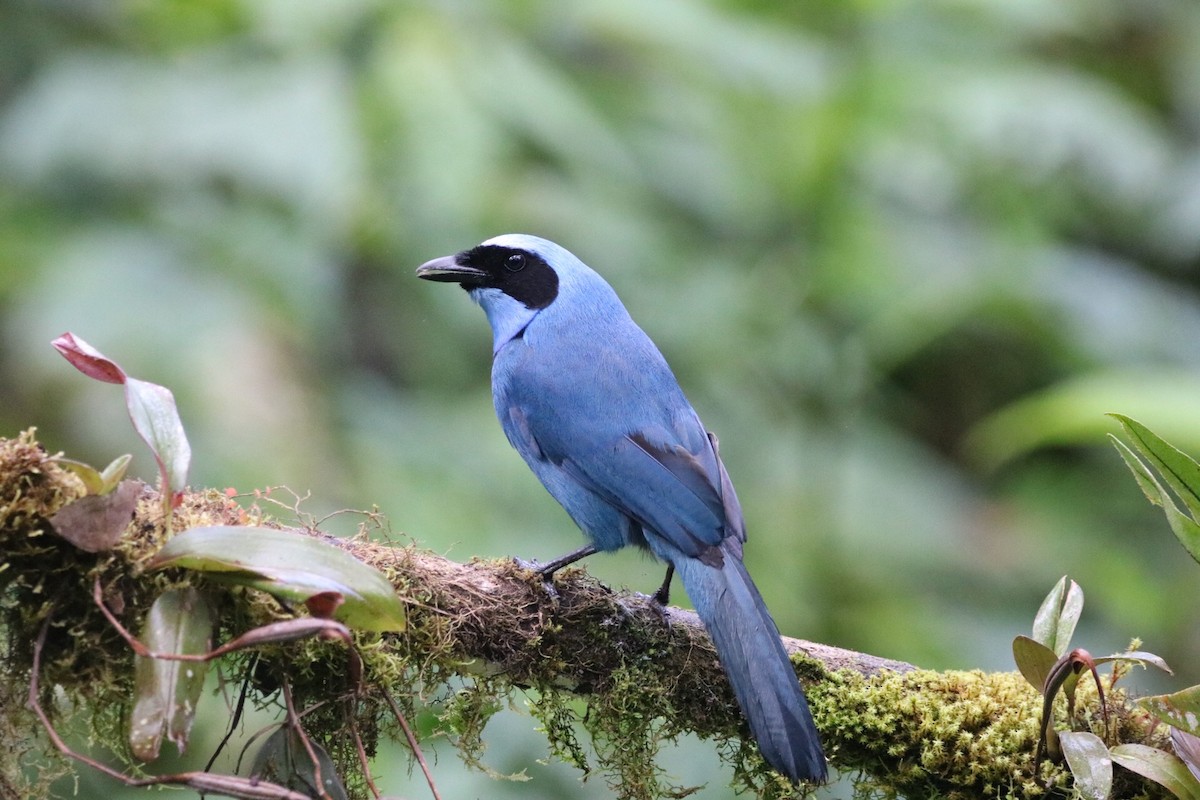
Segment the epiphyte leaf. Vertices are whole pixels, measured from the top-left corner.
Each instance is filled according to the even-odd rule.
[[[1084,600],[1083,592],[1077,583],[1067,577],[1063,576],[1044,600],[1035,617],[1032,633],[1032,638],[1053,650],[1057,656],[1062,656],[1067,650],[1083,608]]]
[[[291,725],[285,724],[275,731],[263,744],[256,755],[251,771],[252,778],[272,782],[315,798],[325,798],[329,800],[347,800],[347,794],[331,758],[322,746],[309,740],[307,746],[298,731]],[[309,755],[310,749],[315,758]]]
[[[1146,710],[1173,727],[1194,735],[1200,735],[1200,686],[1193,686],[1171,694],[1142,697],[1138,702]]]
[[[1027,636],[1019,635],[1013,640],[1013,653],[1015,663],[1023,677],[1040,692],[1043,690],[1047,676],[1057,660],[1057,655],[1049,647]]]
[[[1085,800],[1107,800],[1111,792],[1113,777],[1112,759],[1104,742],[1093,733],[1065,731],[1058,733],[1061,749],[1074,778],[1076,788]]]
[[[1161,785],[1181,800],[1200,800],[1200,784],[1187,768],[1186,764],[1175,755],[1146,745],[1127,743],[1111,748],[1110,753],[1113,762]]]
[[[85,552],[95,553],[109,550],[119,542],[134,513],[143,484],[138,481],[122,481],[115,491],[105,494],[87,495],[64,506],[50,518],[51,526],[57,534]]]
[[[157,758],[164,735],[177,745],[181,753],[185,749],[207,669],[207,663],[170,660],[137,656],[135,671],[134,705],[130,720],[130,748],[135,757],[143,761],[152,761]],[[151,652],[193,655],[210,651],[215,618],[211,605],[199,591],[191,587],[166,591],[155,600],[146,618],[141,640]]]
[[[164,499],[169,502],[174,493],[183,489],[186,484],[191,455],[190,446],[185,434],[172,393],[165,387],[130,377],[119,365],[73,333],[66,332],[51,343],[71,364],[86,375],[100,381],[124,385],[127,409],[136,432],[149,446],[156,460],[162,480]]]
[[[1178,728],[1172,727],[1170,733],[1172,745],[1177,755],[1185,764],[1192,775],[1200,781],[1200,739],[1196,736]]]
[[[102,495],[113,491],[123,479],[132,457],[129,453],[114,459],[102,472],[89,464],[60,456],[50,459],[55,463],[74,473],[84,484],[87,495]]]
[[[401,631],[405,625],[405,609],[393,587],[382,573],[333,544],[317,537],[293,531],[251,526],[212,526],[187,530],[172,538],[149,563],[148,568],[183,567],[204,572],[214,579],[250,586],[288,600],[304,603],[314,596],[329,593],[339,593],[344,601],[334,610],[334,618],[353,628],[372,631]]]

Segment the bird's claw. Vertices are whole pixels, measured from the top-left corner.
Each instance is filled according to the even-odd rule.
[[[542,573],[543,565],[539,562],[535,560],[528,560],[518,557],[512,557],[512,562],[520,569],[533,572]]]
[[[631,604],[625,599],[618,597],[616,603],[627,619],[637,618],[647,608],[655,613],[665,627],[669,628],[669,612],[667,607],[658,600],[657,595],[649,595],[639,592],[630,592],[631,597],[636,599],[636,604]]]
[[[535,560],[528,560],[513,556],[512,561],[519,569],[535,573],[541,580],[543,588],[551,600],[555,602],[559,601],[559,594],[553,583],[553,573],[547,574],[545,566]]]

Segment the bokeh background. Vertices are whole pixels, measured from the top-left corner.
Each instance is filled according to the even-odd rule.
[[[491,411],[487,322],[460,290],[415,280],[415,265],[511,230],[558,240],[607,277],[666,355],[707,425],[718,433],[752,532],[746,558],[783,632],[935,668],[1010,669],[1009,645],[1061,574],[1081,582],[1088,600],[1077,644],[1105,654],[1139,636],[1177,669],[1177,680],[1132,676],[1147,692],[1200,681],[1199,575],[1106,440],[1114,410],[1134,416],[1183,449],[1200,454],[1200,12],[1195,0],[972,0],[825,2],[253,0],[0,0],[0,435],[36,425],[46,446],[98,464],[132,451],[139,474],[152,477],[153,464],[127,424],[118,391],[80,377],[48,345],[68,329],[115,357],[131,374],[173,388],[194,449],[193,485],[311,491],[310,513],[379,506],[395,533],[452,557],[552,557],[580,544],[579,534],[507,445]],[[445,796],[608,797],[603,780],[539,762],[545,747],[518,698],[493,723],[488,763],[501,772],[527,771],[530,783],[497,783],[440,748],[434,771]],[[727,797],[727,776],[704,743],[689,742],[663,759],[681,784],[709,783],[700,797]],[[615,584],[649,592],[661,571],[634,553],[591,559],[590,570]],[[379,760],[383,788],[394,795],[427,796],[398,749]],[[111,787],[85,776],[83,794]]]

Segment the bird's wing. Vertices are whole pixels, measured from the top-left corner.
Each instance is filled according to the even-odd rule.
[[[558,463],[571,477],[638,522],[649,535],[657,534],[686,555],[719,567],[723,557],[720,545],[728,539],[737,544],[740,557],[740,543],[744,538],[743,525],[736,497],[715,449],[715,441],[705,437],[697,453],[673,441],[664,429],[650,428],[630,433],[607,445],[574,452]]]

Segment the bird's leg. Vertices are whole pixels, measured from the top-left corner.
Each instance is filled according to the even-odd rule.
[[[519,567],[536,572],[542,580],[544,588],[551,599],[557,602],[558,594],[553,584],[553,574],[567,566],[588,556],[595,554],[599,550],[593,545],[588,545],[566,554],[543,565],[536,562],[528,562],[518,558],[513,559]]]
[[[527,562],[521,559],[514,559],[519,566],[537,572],[546,583],[551,583],[554,574],[561,569],[598,552],[597,548],[592,543],[578,549],[553,560],[545,564],[539,564],[535,562]]]
[[[665,578],[662,584],[652,597],[655,602],[664,607],[668,605],[671,584],[675,570],[674,565],[669,563],[667,569]]]
[[[651,595],[646,595],[639,592],[633,593],[641,602],[631,606],[618,596],[616,602],[626,619],[632,619],[643,613],[648,606],[650,610],[656,613],[667,632],[670,636],[670,620],[667,605],[669,598],[670,587],[675,569],[673,563],[668,563],[665,579],[660,587]]]

